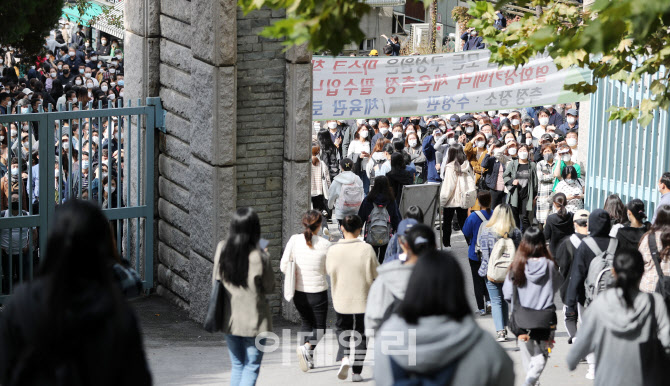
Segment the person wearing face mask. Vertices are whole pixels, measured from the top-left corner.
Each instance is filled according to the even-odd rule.
[[[508,117],[511,129],[518,140],[520,140],[524,135],[524,131],[522,127],[522,124],[520,112],[515,110],[510,113]]]
[[[556,148],[553,143],[543,145],[541,152],[543,159],[537,163],[537,170],[538,190],[536,210],[536,218],[539,224],[544,224],[552,209],[552,205],[550,201],[553,191],[555,179],[553,171],[555,163],[554,156]]]
[[[98,47],[97,45],[96,52],[101,56],[109,56],[110,54],[111,47],[108,43],[108,39],[106,37],[102,37],[99,42]]]
[[[80,195],[84,193],[84,191],[88,192],[88,187],[91,182],[92,173],[91,172],[91,164],[90,164],[88,151],[82,151],[81,154],[82,159],[81,162],[76,170],[74,170],[72,177],[72,192],[73,196],[77,198],[81,197]],[[84,149],[88,149],[88,142],[84,142]]]
[[[442,155],[445,154],[448,147],[445,143],[447,138],[433,121],[428,126],[428,130],[432,130],[432,134],[426,136],[423,140],[423,152],[426,158],[426,178],[429,183],[440,183],[441,179],[439,175],[439,170],[441,166]]]
[[[427,125],[427,124],[422,117],[418,116],[412,116],[405,118],[402,122],[406,127],[409,123],[410,124],[414,125],[416,130],[422,129],[424,133],[425,131],[426,133]],[[417,130],[417,134],[421,137],[421,134],[420,136]]]
[[[535,119],[536,126],[533,130],[533,137],[538,138],[542,137],[547,131],[547,126],[551,125],[550,120],[551,113],[547,109],[543,109],[538,112],[536,120]]]
[[[578,175],[576,168],[573,166],[566,166],[562,172],[562,180],[557,185],[555,189],[555,193],[561,193],[565,194],[567,199],[566,210],[573,213],[577,213],[577,210],[584,209],[584,197],[585,185],[583,180]]]
[[[370,131],[367,125],[363,123],[359,125],[356,131],[354,141],[351,142],[348,148],[347,158],[351,159],[355,166],[351,169],[362,181],[365,194],[368,194],[370,186],[370,180],[366,172],[367,165],[370,160],[371,153],[370,138],[369,133]]]
[[[504,154],[507,156],[508,161],[517,159],[518,157],[517,152],[518,154],[518,145],[515,141],[511,141],[505,144],[506,149]]]
[[[448,121],[446,123],[448,128],[452,130],[456,130],[456,129],[460,124],[461,123],[460,118],[457,114],[454,114],[450,116]]]
[[[483,38],[479,36],[477,31],[473,28],[469,28],[468,30],[461,35],[461,39],[465,42],[463,47],[463,51],[483,49],[485,48],[485,44],[483,42]]]
[[[535,121],[536,126],[542,125],[542,121],[540,119],[542,112],[545,112],[548,119],[547,123],[542,126],[552,125],[557,127],[561,126],[564,122],[563,116],[554,109],[553,105],[545,105],[537,114]]]
[[[392,134],[393,140],[400,140],[403,142],[405,142],[404,134],[403,130],[403,126],[399,122],[392,125]]]
[[[483,161],[487,153],[485,137],[481,132],[475,135],[473,139],[467,142],[464,147],[464,151],[475,174],[476,184],[480,189],[487,189],[484,181],[482,178],[485,170],[482,166]],[[477,207],[473,210],[478,210],[478,204],[476,204]]]
[[[565,140],[567,145],[570,147],[572,155],[571,160],[576,163],[578,162],[578,134],[577,130],[571,130],[567,132]]]
[[[379,139],[384,139],[393,140],[393,135],[390,131],[390,124],[387,119],[383,119],[378,122],[378,132],[372,137],[371,142],[371,147],[374,148],[376,143]]]
[[[405,152],[410,155],[411,161],[415,166],[416,170],[416,174],[415,181],[416,184],[421,184],[426,181],[426,158],[423,153],[423,149],[418,137],[415,132],[411,132],[406,135]]]
[[[571,166],[575,169],[577,174],[577,178],[582,178],[581,172],[581,168],[579,164],[572,161],[572,156],[570,147],[565,143],[560,143],[558,146],[558,159],[554,167],[554,176],[556,179],[554,185],[554,191],[556,188],[561,179],[562,179],[563,171],[567,166]]]
[[[518,158],[511,161],[506,165],[503,175],[503,180],[509,192],[507,196],[507,202],[512,208],[516,223],[522,232],[530,227],[534,217],[534,198],[536,194],[538,182],[537,177],[536,164],[529,160],[529,150],[527,145],[520,145],[518,148]],[[515,149],[510,142],[509,150]]]
[[[29,200],[24,179],[27,177],[25,164],[15,157],[14,156],[11,160],[9,171],[0,181],[0,200],[1,210],[7,210],[9,207],[9,197],[11,192],[13,200],[15,196],[20,198],[20,206],[27,212]],[[21,162],[21,166],[19,166],[19,162]]]
[[[491,193],[492,198],[491,203],[491,208],[495,209],[499,204],[504,203],[505,197],[505,185],[503,177],[505,165],[508,159],[504,154],[505,150],[505,145],[500,141],[495,140],[484,157],[481,165],[484,172],[483,176],[486,186]]]
[[[67,57],[63,60],[65,65],[66,64],[67,64],[71,70],[76,69],[78,70],[80,66],[86,65],[85,64],[78,53],[76,49],[72,47],[70,47],[68,51],[68,53]]]
[[[76,75],[72,73],[71,73],[69,65],[65,64],[63,64],[62,73],[59,78],[64,85],[66,84],[70,84],[73,80]]]
[[[557,132],[563,136],[566,136],[569,131],[573,130],[577,131],[579,127],[578,124],[578,110],[574,109],[567,110],[565,122],[558,127]]]

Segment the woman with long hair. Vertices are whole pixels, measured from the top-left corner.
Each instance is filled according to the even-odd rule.
[[[514,210],[516,223],[522,232],[530,226],[534,218],[534,199],[536,195],[538,182],[535,162],[531,161],[529,147],[524,144],[517,146],[518,152],[511,162],[508,163],[503,174],[503,179],[508,189],[507,201]],[[508,147],[515,143],[513,138]],[[509,150],[514,149],[511,146]]]
[[[0,317],[0,383],[4,385],[49,385],[53,384],[72,385],[151,385],[151,377],[145,356],[137,316],[123,297],[119,283],[115,279],[113,266],[120,261],[108,220],[95,203],[89,201],[70,200],[57,207],[54,219],[49,229],[45,257],[35,279],[17,288]]]
[[[639,291],[640,281],[644,271],[643,261],[638,250],[630,249],[618,252],[613,258],[613,274],[616,286],[600,293],[588,307],[583,317],[583,323],[567,357],[569,370],[574,370],[581,359],[591,352],[595,354],[596,368],[594,386],[615,385],[644,386],[667,384],[668,363],[667,354],[670,350],[670,327],[666,305],[660,294],[648,294]]]
[[[426,178],[426,168],[425,170],[426,160],[424,153],[423,155],[423,150],[422,145],[416,132],[410,132],[406,130],[406,135],[405,152],[411,156],[411,162],[416,166],[416,178],[415,180],[417,184],[425,182]]]
[[[385,208],[389,215],[389,219],[392,233],[396,233],[401,218],[397,204],[395,200],[395,196],[390,186],[389,181],[386,176],[379,176],[375,178],[372,188],[363,201],[359,209],[358,215],[364,222],[369,223],[370,219],[370,215],[375,207],[381,207]],[[381,265],[383,261],[388,244],[386,245],[373,247]]]
[[[513,363],[500,345],[496,344],[492,337],[480,328],[471,315],[466,295],[465,281],[459,264],[450,252],[434,251],[419,257],[409,279],[404,298],[400,303],[397,310],[382,326],[375,340],[375,356],[374,379],[377,386],[410,384],[410,378],[418,384],[425,379],[423,384],[482,385],[514,385]],[[394,346],[394,350],[382,350],[390,344]]]
[[[490,142],[489,149],[481,164],[484,171],[483,177],[487,188],[491,191],[492,201],[491,208],[495,209],[500,204],[505,202],[505,184],[503,178],[504,170],[506,163],[508,160],[504,154],[505,146],[501,141],[496,140],[491,137]],[[482,141],[481,136],[478,135],[477,146],[481,146]]]
[[[261,338],[257,346],[256,342],[258,335],[272,331],[272,316],[265,295],[274,293],[275,279],[269,256],[259,245],[261,230],[259,217],[251,207],[237,209],[232,218],[227,239],[220,255],[215,256],[212,281],[220,280],[225,289],[223,328],[232,366],[231,377],[231,385],[254,385],[259,374],[263,353],[258,347],[265,345],[265,338]]]
[[[348,148],[347,157],[351,159],[357,167],[354,168],[354,172],[360,177],[363,182],[365,195],[369,192],[370,184],[370,180],[366,172],[366,168],[371,156],[370,140],[371,136],[367,125],[364,123],[359,125],[354,135],[354,140],[350,143]]]
[[[642,237],[650,228],[651,224],[646,221],[647,217],[645,210],[645,206],[643,201],[639,199],[632,199],[626,206],[626,213],[629,224],[619,228],[615,236],[619,241],[621,245],[629,245],[634,248],[637,247]]]
[[[320,159],[327,165],[331,181],[339,174],[339,161],[341,157],[338,150],[333,141],[330,134],[327,130],[322,130],[317,135],[318,144],[321,150]]]
[[[328,192],[331,184],[330,175],[327,167],[325,163],[319,159],[320,149],[318,145],[312,146],[311,173],[311,200],[313,209],[320,211],[325,216],[330,217],[331,212],[328,208],[327,202],[329,197]],[[324,221],[324,224],[327,228],[327,221]]]
[[[629,224],[628,219],[626,215],[626,207],[618,194],[612,194],[607,197],[603,209],[610,215],[612,228],[610,232],[610,237],[615,237],[619,229]]]
[[[327,239],[317,236],[324,218],[318,211],[310,210],[302,216],[303,233],[294,235],[289,239],[280,263],[281,272],[286,273],[292,258],[295,264],[295,292],[293,300],[301,319],[301,332],[305,334],[302,345],[298,346],[297,351],[300,369],[305,372],[314,367],[313,353],[314,349],[325,333],[328,304],[328,285],[325,267],[326,253],[331,244]]]
[[[571,235],[575,232],[573,221],[573,214],[566,209],[567,197],[562,193],[556,193],[553,198],[553,206],[555,213],[548,216],[543,230],[545,238],[550,241],[549,250],[552,254],[552,255],[556,253],[558,247],[563,239]]]
[[[452,229],[451,225],[454,214],[456,214],[459,227],[462,230],[468,215],[468,209],[464,200],[466,188],[475,186],[475,175],[471,165],[468,161],[462,146],[458,144],[449,146],[444,166],[441,171],[442,185],[440,191],[440,205],[443,209],[442,238],[443,247],[451,247],[451,235]]]
[[[504,299],[511,305],[512,313],[514,315],[514,308],[520,306],[534,310],[555,310],[554,295],[562,283],[562,278],[559,274],[551,254],[546,247],[546,240],[541,230],[534,226],[526,230],[511,265],[503,286]],[[530,329],[521,334],[517,331],[523,365],[526,371],[526,377],[524,385],[536,385],[549,357],[549,349],[553,347],[553,341],[555,329],[547,328]]]
[[[644,292],[651,293],[656,291],[659,278],[655,262],[652,256],[652,252],[656,254],[659,263],[664,276],[670,276],[670,205],[662,205],[657,210],[656,220],[646,234],[644,234],[640,240],[638,248],[642,256],[644,264],[644,270],[640,284],[640,290]]]
[[[516,227],[512,208],[507,204],[502,204],[495,209],[489,221],[482,231],[482,235],[479,238],[482,253],[481,264],[478,272],[480,276],[484,278],[486,286],[490,296],[492,313],[498,341],[503,342],[507,340],[507,329],[509,317],[507,303],[503,301],[502,292],[503,283],[495,283],[490,281],[487,276],[488,265],[491,254],[497,241],[504,237],[510,238],[517,249],[521,240],[521,231]]]
[[[386,175],[392,190],[396,198],[397,205],[400,206],[400,202],[403,190],[406,185],[412,185],[414,178],[413,174],[406,169],[405,159],[403,154],[399,152],[394,152],[391,157],[391,170]]]

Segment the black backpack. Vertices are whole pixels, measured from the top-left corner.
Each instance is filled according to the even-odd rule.
[[[648,241],[652,259],[656,268],[658,276],[658,280],[657,285],[655,292],[659,293],[663,296],[666,306],[670,307],[670,276],[666,276],[664,275],[660,265],[659,253],[656,241],[655,232],[650,232],[648,235]]]

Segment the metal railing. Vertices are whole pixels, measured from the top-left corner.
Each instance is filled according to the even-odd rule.
[[[610,114],[605,111],[611,106],[637,106],[644,99],[650,97],[650,86],[653,81],[667,76],[667,69],[663,69],[653,76],[643,76],[639,82],[635,82],[630,85],[608,78],[599,80],[597,92],[591,96],[591,109],[586,179],[586,208],[590,210],[603,207],[608,195],[617,193],[625,203],[635,198],[642,199],[650,218],[660,198],[657,185],[662,173],[670,170],[670,119],[668,111],[659,109],[655,112],[652,122],[646,127],[640,126],[636,120],[623,124],[619,121],[609,121]]]
[[[146,289],[153,287],[154,171],[154,146],[156,129],[163,126],[164,112],[159,98],[148,98],[143,106],[139,100],[134,107],[129,101],[126,107],[119,102],[116,107],[91,109],[78,106],[59,107],[58,111],[41,111],[26,114],[0,115],[0,260],[0,303],[13,292],[16,285],[33,277],[39,263],[44,257],[50,222],[57,206],[72,198],[96,200],[111,223],[120,257],[128,260],[141,276]]]

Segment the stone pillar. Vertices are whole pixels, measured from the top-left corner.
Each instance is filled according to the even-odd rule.
[[[236,103],[237,99],[236,80],[236,11],[237,3],[233,0],[216,1],[208,0],[194,0],[191,4],[191,15],[197,15],[197,22],[192,24],[192,35],[188,37],[191,42],[191,101],[189,114],[191,123],[189,176],[191,176],[189,210],[190,256],[189,279],[189,311],[192,318],[199,321],[203,320],[206,313],[211,287],[211,277],[214,253],[218,242],[226,237],[231,217],[236,208],[235,170],[236,152]]]

